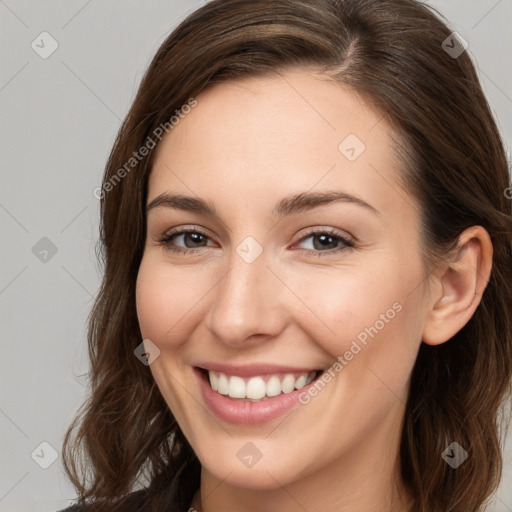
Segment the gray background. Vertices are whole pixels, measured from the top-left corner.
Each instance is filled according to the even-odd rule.
[[[64,432],[85,396],[85,374],[87,370],[85,324],[100,278],[94,250],[98,231],[98,203],[92,192],[100,184],[104,165],[119,125],[127,112],[145,68],[168,32],[189,12],[202,5],[202,1],[155,0],[147,1],[64,0],[58,1],[0,0],[0,48],[2,63],[0,71],[1,145],[0,155],[3,186],[0,197],[0,213],[2,244],[0,287],[0,301],[4,356],[0,362],[3,383],[0,399],[0,511],[54,511],[66,506],[75,495],[63,472],[59,458],[45,470],[39,466],[51,463],[52,449],[40,443],[47,441],[59,456]],[[511,36],[512,0],[436,0],[433,4],[446,14],[453,28],[469,42],[469,51],[477,62],[483,85],[509,147],[512,140],[512,41]],[[490,510],[497,512],[512,511],[512,443],[509,436],[503,482]],[[45,60],[30,45],[44,31],[48,31],[60,46]],[[40,250],[50,250],[42,262],[33,252],[34,245]],[[39,241],[46,236],[57,250],[53,256],[47,240]]]

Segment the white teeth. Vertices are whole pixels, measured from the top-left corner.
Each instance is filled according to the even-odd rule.
[[[291,374],[287,374],[284,378],[281,385],[283,393],[289,393],[293,391],[295,387],[295,379],[293,375]]]
[[[295,382],[295,387],[296,389],[300,389],[304,387],[306,384],[307,379],[307,375],[301,375]]]
[[[276,396],[282,393],[281,383],[278,376],[274,375],[267,381],[266,388],[266,394],[269,398],[270,397]]]
[[[227,376],[224,374],[219,374],[218,383],[218,390],[217,390],[220,394],[227,395],[228,395],[229,391],[229,382]]]
[[[210,383],[213,390],[216,391],[218,390],[218,378],[217,376],[214,372],[210,372],[209,377],[210,375]]]
[[[229,376],[220,372],[208,371],[209,379],[212,389],[223,395],[229,395],[230,398],[239,399],[246,399],[250,401],[257,401],[280,395],[282,393],[290,393],[296,389],[300,389],[311,382],[315,378],[316,372],[302,373],[296,377],[294,374],[276,375],[271,376],[265,380],[262,376],[258,376],[247,379],[237,376]]]
[[[256,399],[263,398],[266,394],[266,385],[264,380],[260,377],[253,377],[247,382],[245,393],[247,398]]]
[[[231,398],[245,398],[245,384],[242,378],[234,376],[229,379],[229,393],[228,393]]]

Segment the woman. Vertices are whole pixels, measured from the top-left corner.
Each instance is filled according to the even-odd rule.
[[[167,38],[152,61],[112,150],[101,190],[101,238],[105,267],[103,284],[90,320],[91,394],[63,443],[66,469],[79,494],[79,504],[68,510],[235,511],[480,511],[500,480],[501,464],[498,412],[510,392],[512,369],[512,222],[507,163],[501,139],[464,44],[427,6],[413,0],[214,0],[193,13]]]

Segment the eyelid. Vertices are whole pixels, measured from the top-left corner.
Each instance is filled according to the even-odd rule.
[[[160,235],[155,237],[158,239],[175,235],[187,233],[192,232],[201,234],[215,242],[215,238],[206,230],[200,226],[196,225],[182,225],[174,228],[167,229]]]
[[[301,241],[305,238],[313,234],[329,234],[345,239],[355,242],[357,241],[356,238],[346,231],[330,226],[315,225],[311,227],[305,228],[299,232],[298,237],[298,241]]]

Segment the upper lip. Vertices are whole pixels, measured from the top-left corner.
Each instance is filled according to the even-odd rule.
[[[245,365],[239,365],[220,363],[207,362],[194,365],[200,369],[224,373],[228,375],[233,375],[243,377],[249,377],[261,375],[285,373],[307,373],[318,370],[318,368],[310,367],[296,367],[280,365],[276,365],[271,363],[260,363]]]

